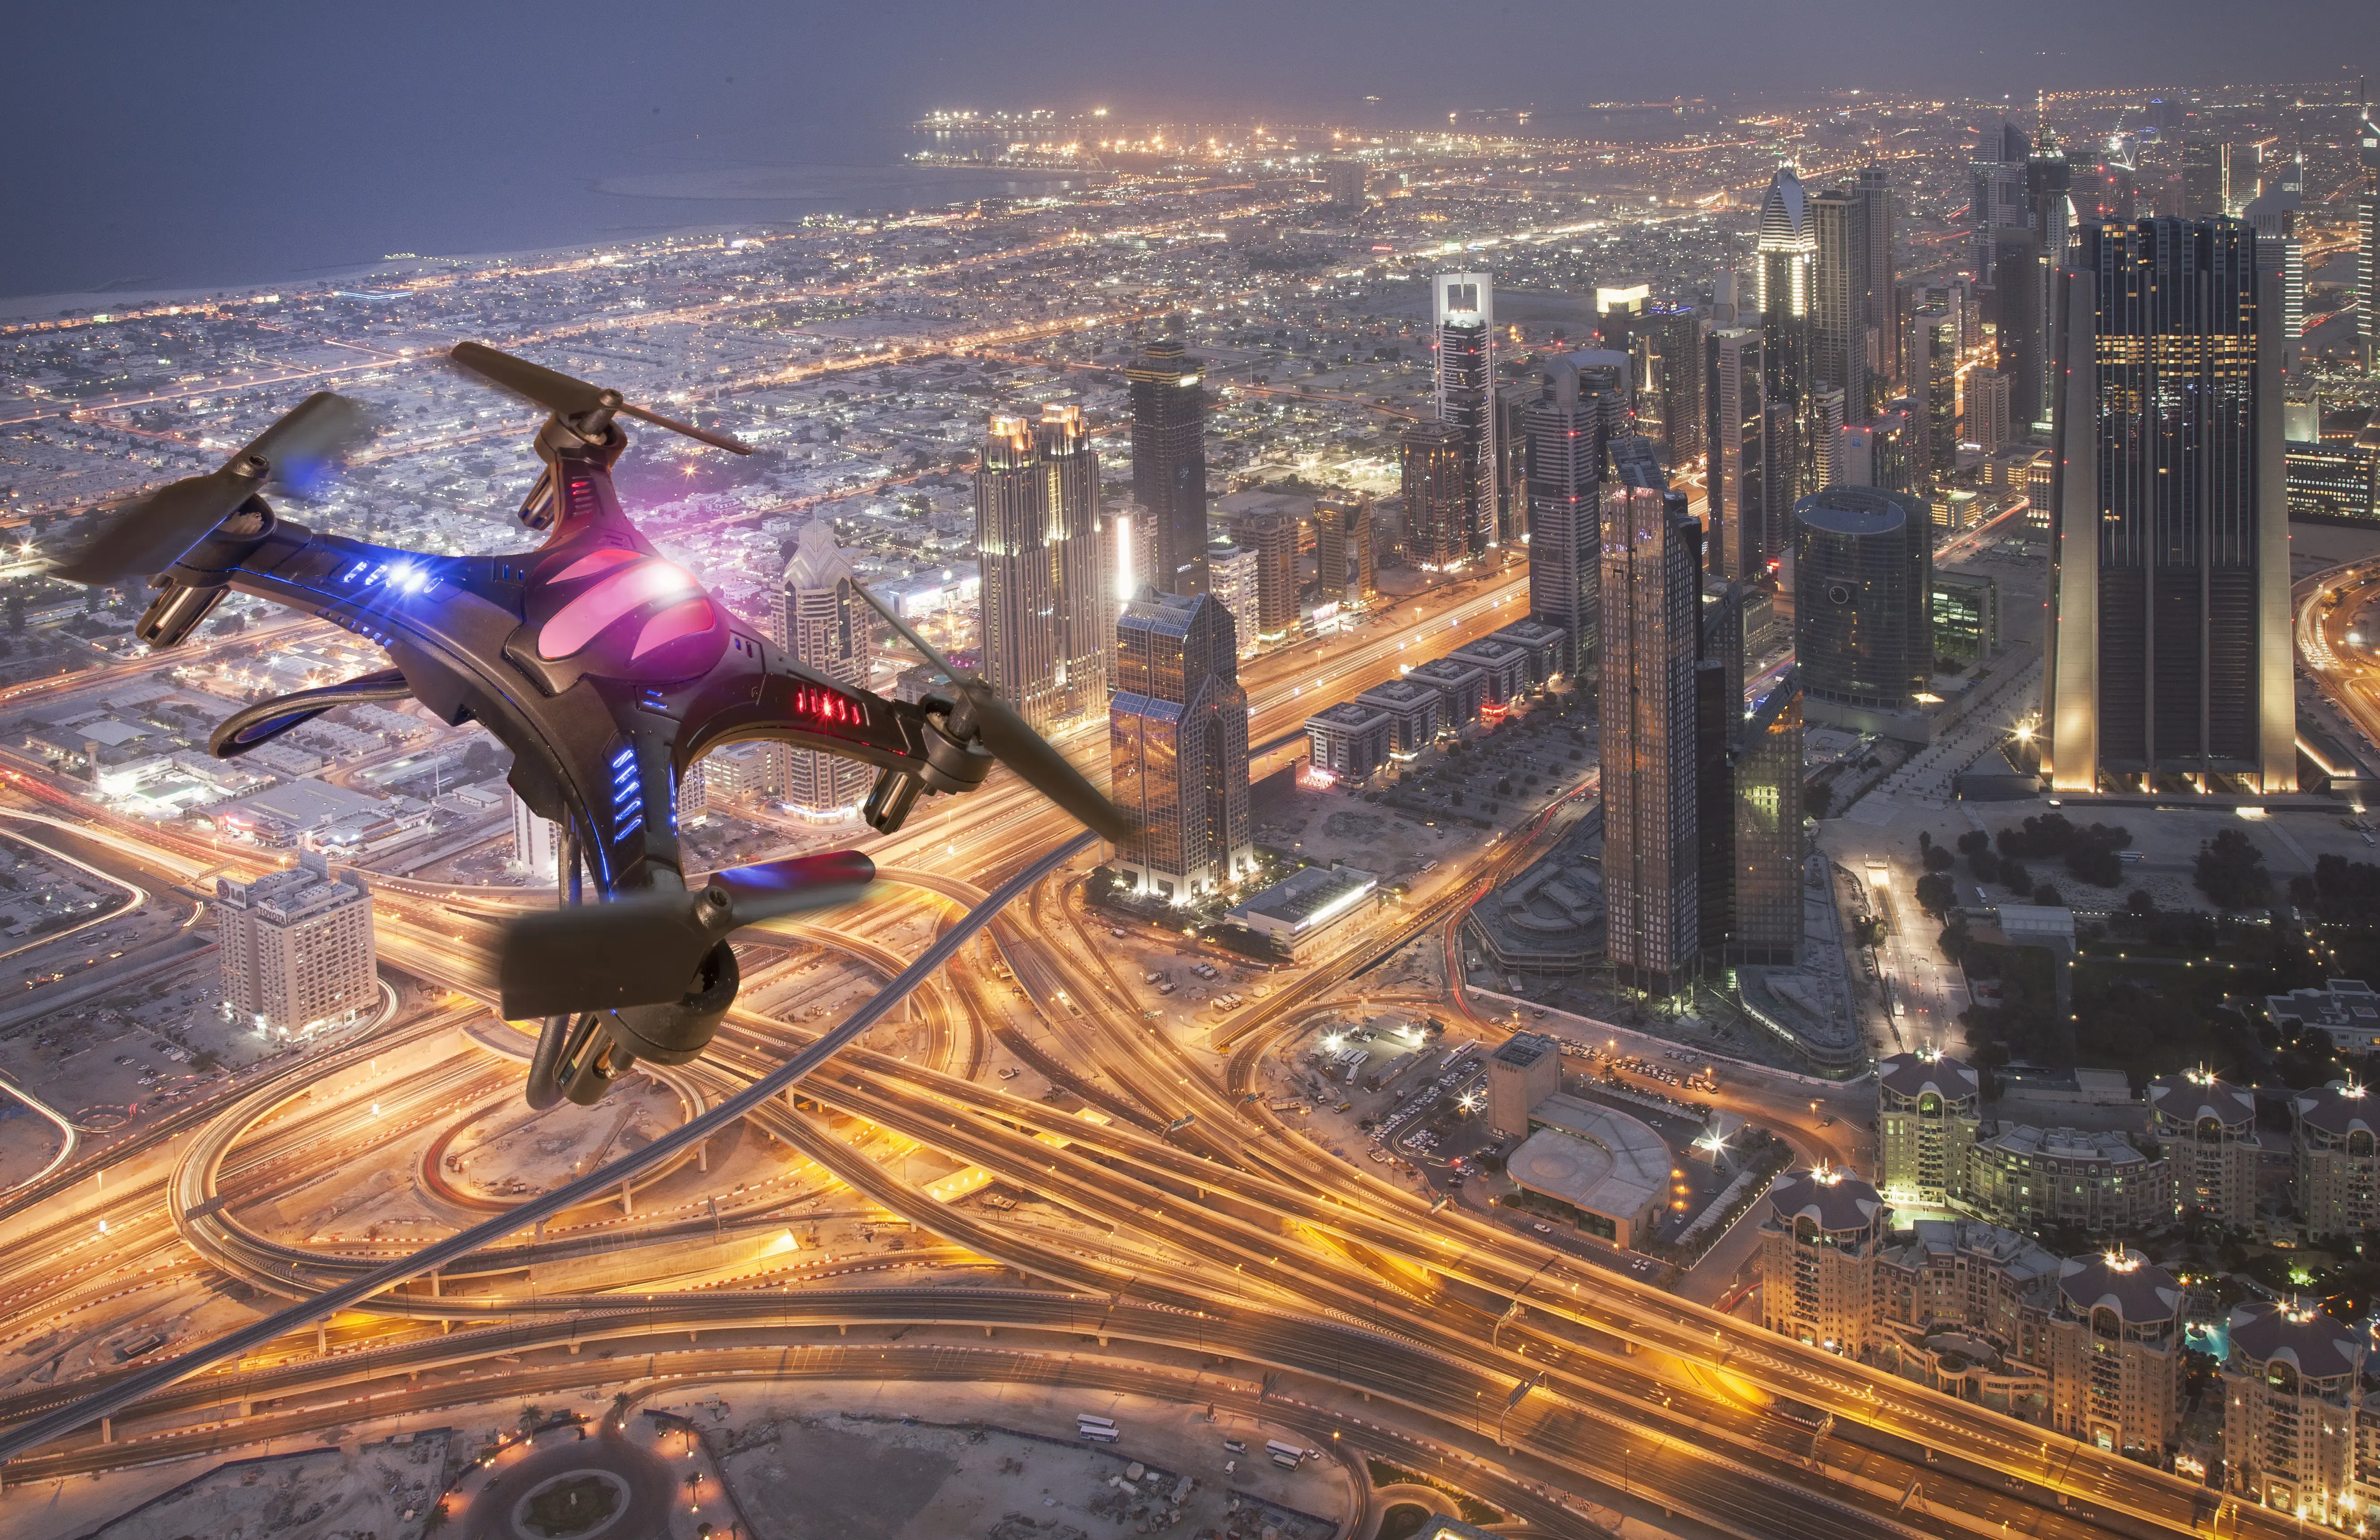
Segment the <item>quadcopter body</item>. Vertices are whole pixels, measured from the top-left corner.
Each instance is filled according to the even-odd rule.
[[[108,582],[172,546],[137,635],[159,650],[182,643],[228,591],[245,592],[329,621],[383,649],[393,667],[349,681],[249,706],[219,725],[210,746],[217,756],[239,755],[341,705],[413,697],[451,725],[478,721],[514,753],[511,785],[531,810],[561,827],[562,908],[511,924],[501,954],[504,1014],[545,1019],[528,1088],[531,1102],[595,1101],[638,1059],[678,1063],[701,1052],[735,995],[739,978],[726,935],[740,924],[852,898],[873,875],[866,856],[845,852],[716,873],[705,888],[687,892],[677,817],[678,786],[689,767],[715,746],[764,738],[864,762],[879,771],[862,815],[878,831],[897,830],[922,793],[966,793],[1002,758],[1102,833],[1121,831],[1121,816],[977,679],[953,670],[888,611],[885,617],[951,676],[951,691],[913,705],[827,679],[737,620],[639,532],[622,508],[610,472],[627,441],[615,417],[629,414],[742,453],[741,444],[627,406],[617,395],[468,343],[454,360],[553,411],[535,445],[546,467],[520,516],[545,542],[519,554],[439,558],[312,530],[277,515],[256,489],[353,435],[358,416],[337,397],[318,394],[213,476],[172,484],[120,515],[55,573],[75,581]]]

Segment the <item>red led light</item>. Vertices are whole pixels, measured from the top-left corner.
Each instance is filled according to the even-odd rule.
[[[795,715],[817,723],[827,724],[858,725],[863,721],[863,712],[856,702],[833,691],[806,686],[795,690],[794,704]]]

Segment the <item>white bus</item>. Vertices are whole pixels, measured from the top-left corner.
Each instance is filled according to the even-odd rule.
[[[1114,1420],[1090,1413],[1085,1413],[1077,1415],[1078,1426],[1114,1430],[1117,1425]]]
[[[1269,1440],[1266,1449],[1275,1461],[1294,1468],[1312,1452],[1299,1446],[1293,1446],[1276,1440]]]

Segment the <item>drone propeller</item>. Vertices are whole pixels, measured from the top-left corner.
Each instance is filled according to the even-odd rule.
[[[751,455],[751,447],[729,436],[718,434],[626,402],[618,391],[589,383],[472,341],[455,343],[448,354],[453,362],[564,419],[585,418],[599,413],[621,414],[663,428],[709,445],[740,455]]]
[[[52,565],[53,576],[87,586],[160,573],[202,540],[269,481],[302,494],[315,490],[345,449],[362,437],[366,423],[364,408],[355,402],[326,391],[310,395],[214,471],[176,480],[129,503],[111,516],[79,550]]]
[[[603,902],[532,914],[508,923],[502,943],[499,974],[504,1015],[517,1020],[678,1000],[708,952],[735,929],[784,915],[846,903],[857,897],[875,876],[874,864],[862,853],[842,852],[760,864],[715,872],[705,887],[681,892],[636,892]]]
[[[1114,843],[1130,839],[1135,831],[1133,822],[975,673],[960,670],[856,578],[852,586],[899,636],[947,678],[958,699],[949,720],[949,731],[962,742],[971,739],[1082,824]]]

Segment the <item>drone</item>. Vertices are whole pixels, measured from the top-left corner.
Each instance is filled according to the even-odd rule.
[[[528,809],[558,825],[558,908],[509,921],[498,947],[501,1009],[507,1019],[542,1021],[525,1094],[530,1106],[594,1105],[636,1062],[685,1063],[705,1049],[740,988],[729,935],[742,926],[853,900],[875,877],[868,856],[850,850],[731,868],[687,888],[677,814],[681,778],[707,752],[741,740],[773,740],[875,766],[878,774],[861,815],[880,833],[899,830],[921,794],[969,793],[1001,762],[1096,834],[1122,841],[1131,823],[978,675],[956,668],[864,586],[854,588],[948,683],[915,703],[884,698],[808,668],[732,615],[638,530],[614,491],[611,468],[627,447],[625,417],[739,455],[752,452],[738,441],[627,403],[620,394],[468,341],[451,348],[453,364],[549,413],[532,445],[544,468],[517,515],[544,543],[514,555],[435,557],[312,530],[278,515],[261,494],[267,486],[305,496],[370,430],[362,406],[327,391],[310,396],[212,472],[172,482],[114,512],[52,575],[93,587],[146,576],[155,596],[137,624],[136,637],[157,651],[181,645],[229,591],[238,591],[327,620],[384,650],[390,668],[243,707],[214,729],[209,750],[221,758],[243,754],[341,706],[414,698],[452,726],[477,721],[514,753],[510,784]]]

